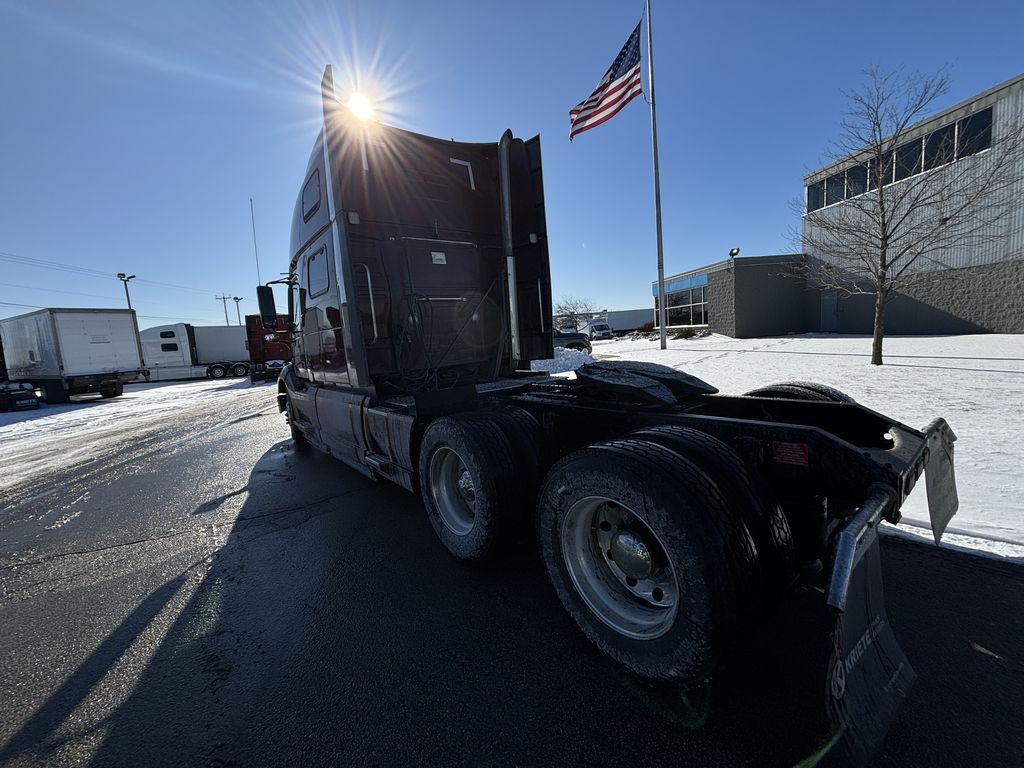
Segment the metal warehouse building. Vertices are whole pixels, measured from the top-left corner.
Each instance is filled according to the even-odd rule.
[[[1018,155],[1010,174],[1017,182],[997,194],[1008,195],[1013,207],[1001,220],[990,222],[973,244],[929,252],[910,266],[908,280],[890,302],[886,320],[886,333],[904,334],[995,332],[1024,334],[1024,155]],[[987,152],[1016,124],[1024,119],[1024,75],[1020,75],[914,125],[906,133],[906,140],[895,149],[889,185],[912,184],[923,174],[943,174],[952,181],[963,177],[958,164],[985,164]],[[818,257],[811,244],[817,240],[813,227],[837,221],[851,198],[870,193],[865,163],[850,158],[820,169],[805,176],[806,210],[803,220],[804,247],[810,257]],[[822,293],[821,331],[870,332],[874,296],[842,298]],[[949,188],[950,199],[955,199],[956,188]]]
[[[870,333],[872,328],[874,295],[844,296],[835,291],[817,289],[800,275],[802,260],[819,257],[807,246],[808,253],[728,259],[665,279],[667,327],[703,326],[737,338],[807,332]],[[932,253],[914,265],[914,273],[889,301],[886,317],[887,334],[940,334],[985,332],[1024,333],[1024,167],[1020,167],[1015,186],[1006,192],[1014,202],[1010,216],[998,223],[982,245]],[[924,173],[940,173],[951,163],[984,162],[984,154],[1012,123],[1024,119],[1024,78],[1023,74],[920,122],[906,133],[907,139],[896,151],[893,185]],[[804,243],[814,242],[808,231],[813,219],[839,214],[848,199],[868,191],[864,165],[852,158],[816,170],[805,177],[806,212],[803,221]],[[949,148],[945,157],[936,157],[936,146]],[[657,281],[651,283],[657,317]]]

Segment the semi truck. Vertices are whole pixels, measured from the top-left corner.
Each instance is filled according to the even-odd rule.
[[[66,403],[73,394],[98,393],[105,398],[121,396],[125,383],[150,375],[144,364],[135,311],[128,309],[47,308],[0,320],[0,330],[9,380],[14,383],[26,383],[41,391],[47,403]]]
[[[709,382],[664,365],[598,360],[565,378],[530,372],[531,360],[552,357],[550,276],[539,136],[522,141],[507,130],[497,142],[463,144],[357,119],[335,97],[330,66],[321,83],[323,118],[294,208],[287,278],[276,281],[286,287],[293,346],[278,381],[278,401],[297,451],[317,448],[369,477],[392,481],[421,497],[431,526],[443,546],[459,560],[478,561],[534,540],[555,593],[579,628],[595,646],[640,678],[682,692],[705,691],[746,646],[782,621],[793,627],[805,686],[815,703],[823,729],[817,761],[863,762],[882,738],[915,676],[886,619],[877,531],[883,521],[897,525],[905,498],[924,483],[936,542],[958,508],[953,465],[954,432],[941,417],[919,430],[855,402],[837,390],[810,382],[771,383],[742,395],[725,395]],[[271,283],[258,287],[263,327],[278,327]],[[793,620],[793,604],[813,623]]]
[[[39,400],[31,383],[16,383],[10,382],[7,372],[3,350],[2,340],[0,340],[0,411],[23,410],[39,408]]]
[[[255,383],[278,378],[281,370],[287,361],[291,359],[291,338],[288,319],[280,316],[274,328],[264,328],[260,315],[245,315],[247,341],[250,364],[250,381]]]
[[[198,326],[185,323],[177,323],[146,328],[141,333],[142,343],[153,381],[179,380],[202,378],[221,379],[227,377],[242,377],[248,375],[250,366],[245,327],[239,326]]]

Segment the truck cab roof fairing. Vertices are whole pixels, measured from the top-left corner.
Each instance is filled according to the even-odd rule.
[[[451,386],[508,374],[515,366],[528,368],[530,358],[550,357],[550,285],[538,140],[505,139],[505,151],[499,151],[499,143],[470,143],[432,137],[374,122],[361,122],[335,99],[329,68],[323,80],[324,124],[314,144],[293,213],[290,271],[303,270],[302,254],[326,240],[332,241],[341,325],[353,386],[386,385],[403,390]],[[508,316],[507,264],[516,264],[513,297],[522,310],[515,329],[522,343],[522,354],[512,357],[512,331]],[[503,224],[502,195],[507,199],[511,227]]]

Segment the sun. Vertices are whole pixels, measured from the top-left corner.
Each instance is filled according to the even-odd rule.
[[[368,98],[361,93],[357,92],[352,94],[347,103],[348,107],[351,111],[359,120],[366,121],[373,115],[373,108]]]

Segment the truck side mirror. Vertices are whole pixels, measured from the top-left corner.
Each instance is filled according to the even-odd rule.
[[[259,308],[262,325],[266,328],[276,329],[277,323],[277,316],[276,305],[272,287],[268,285],[261,285],[256,287]]]

